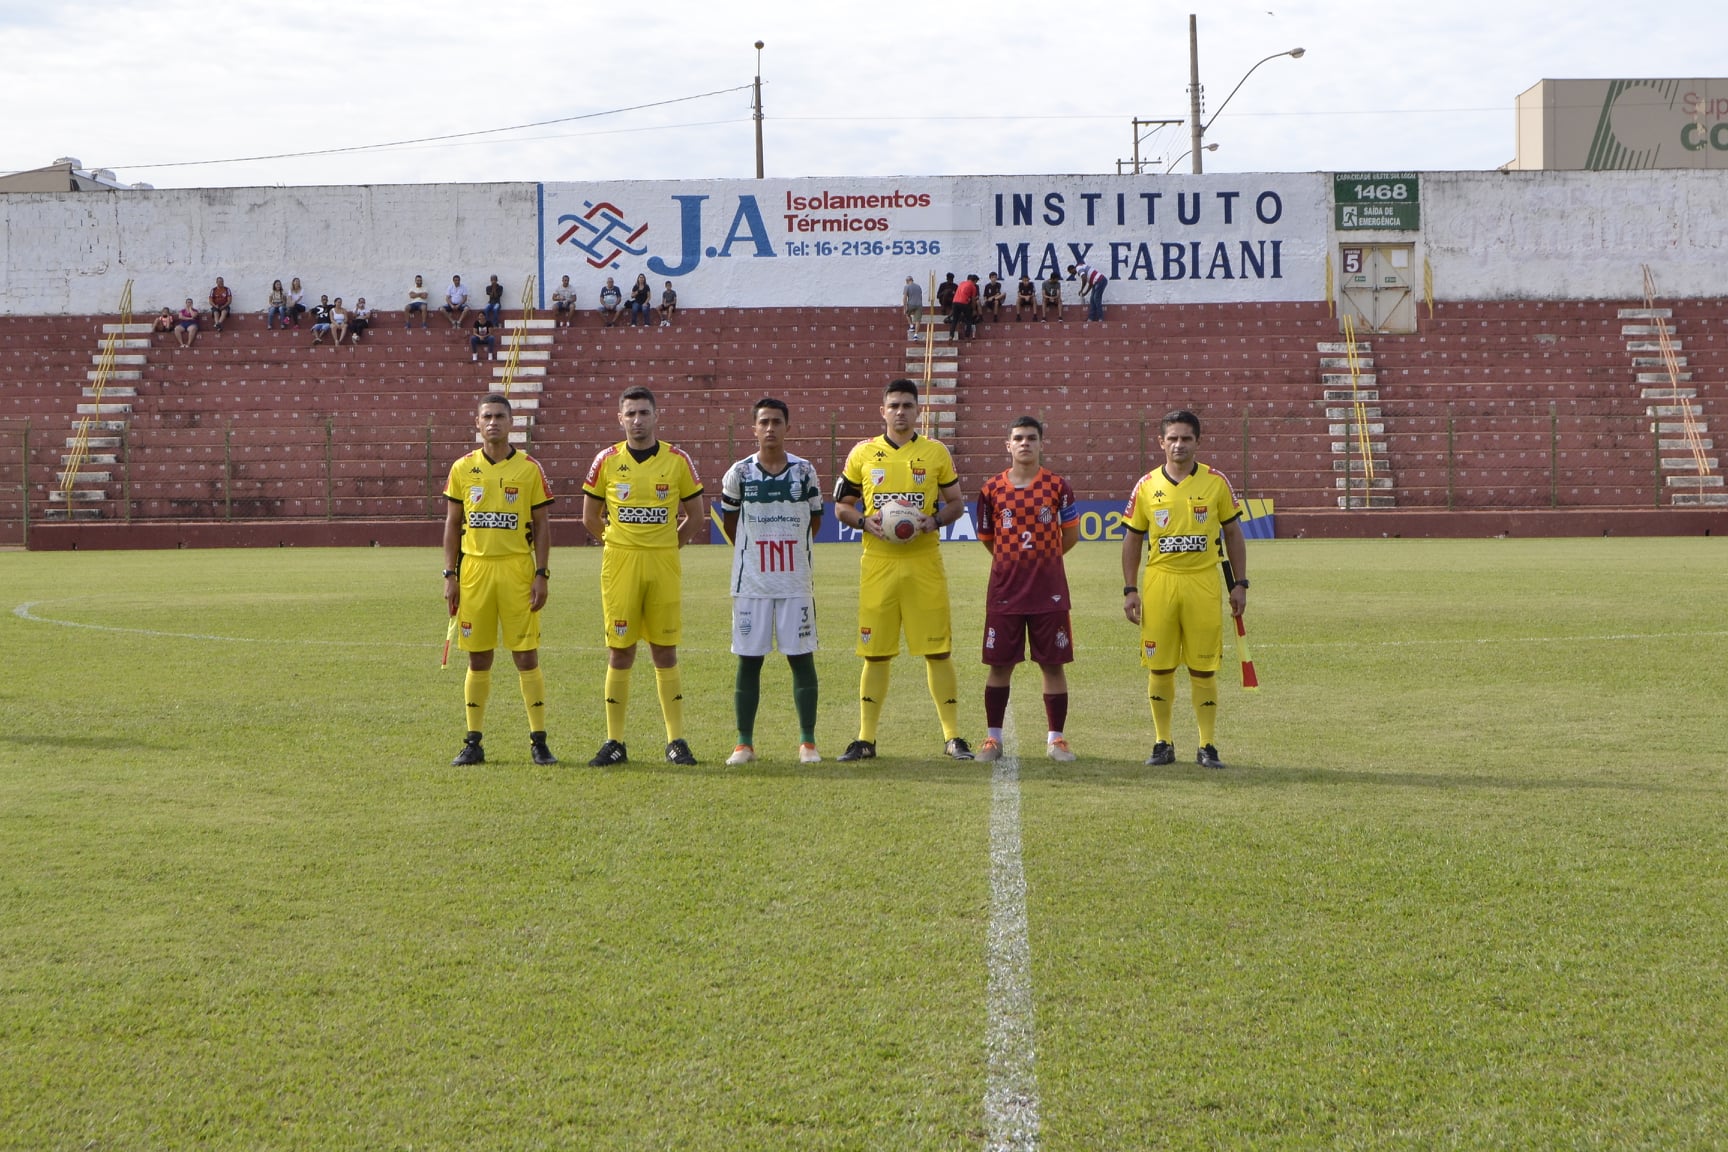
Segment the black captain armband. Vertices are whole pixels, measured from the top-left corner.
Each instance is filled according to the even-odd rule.
[[[837,479],[834,491],[834,499],[838,501],[850,497],[860,497],[863,493],[862,488],[843,475]]]

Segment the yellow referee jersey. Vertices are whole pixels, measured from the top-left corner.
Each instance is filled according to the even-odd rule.
[[[689,456],[667,442],[658,442],[648,455],[639,460],[624,441],[602,450],[594,459],[583,485],[584,494],[605,503],[608,524],[604,544],[609,547],[650,548],[677,548],[677,507],[685,500],[701,495],[704,491]]]
[[[463,555],[493,558],[533,552],[532,510],[553,502],[542,468],[529,454],[513,449],[507,458],[493,463],[480,448],[457,460],[450,471],[445,493],[447,499],[463,505],[465,513],[461,545]]]
[[[844,479],[862,492],[859,506],[867,516],[878,511],[883,503],[899,497],[919,507],[928,515],[935,515],[941,489],[959,482],[949,451],[943,443],[914,434],[906,444],[898,447],[885,435],[857,443],[849,453],[843,472]],[[939,545],[939,533],[921,533],[907,541],[886,542],[866,532],[863,537],[864,555],[904,557],[934,553]]]
[[[1222,526],[1241,517],[1243,509],[1227,479],[1204,464],[1196,463],[1193,473],[1179,481],[1172,479],[1161,465],[1139,479],[1123,513],[1125,527],[1146,535],[1149,543],[1146,572],[1199,573],[1215,569],[1220,559],[1219,542]]]

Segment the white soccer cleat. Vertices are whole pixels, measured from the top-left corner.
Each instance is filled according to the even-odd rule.
[[[814,744],[805,743],[800,745],[798,753],[800,762],[807,764],[821,763],[822,758]]]
[[[737,766],[753,762],[757,759],[751,745],[737,745],[725,762],[728,766]]]
[[[1059,739],[1047,742],[1047,756],[1052,760],[1062,762],[1072,762],[1077,758],[1065,739]]]

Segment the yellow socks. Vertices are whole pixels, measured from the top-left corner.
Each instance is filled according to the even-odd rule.
[[[677,665],[669,668],[655,667],[656,688],[665,724],[667,742],[682,738],[683,726],[681,672]]]
[[[491,685],[491,671],[476,671],[471,668],[467,671],[464,683],[464,696],[467,731],[482,732]]]
[[[1214,741],[1217,711],[1217,679],[1215,675],[1198,677],[1190,672],[1190,688],[1193,707],[1198,727],[1200,746],[1212,745]]]
[[[959,736],[958,719],[958,693],[957,676],[951,657],[942,659],[926,658],[927,683],[941,723],[945,740],[951,740]]]
[[[607,735],[608,740],[623,742],[624,737],[624,725],[629,697],[630,679],[630,669],[619,669],[608,666],[605,677],[605,708]]]
[[[1175,669],[1165,671],[1149,671],[1149,696],[1155,731],[1155,740],[1168,743],[1172,742],[1172,722],[1173,700],[1176,682]]]
[[[544,702],[545,688],[543,669],[537,665],[532,671],[519,671],[519,682],[528,720],[530,732],[545,732],[545,706]]]
[[[861,675],[859,740],[875,743],[880,714],[889,688],[891,663],[887,661],[870,661],[866,660]]]

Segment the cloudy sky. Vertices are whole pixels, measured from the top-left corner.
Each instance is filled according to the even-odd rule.
[[[1199,65],[1210,116],[1258,60],[1300,46],[1306,56],[1265,61],[1208,129],[1207,171],[1439,170],[1496,168],[1514,155],[1514,97],[1542,78],[1723,76],[1728,5],[1456,0],[1435,4],[1288,0],[906,3],[663,0],[476,5],[433,0],[323,4],[245,0],[0,0],[0,73],[11,107],[0,141],[0,172],[34,168],[65,155],[159,187],[753,176],[754,150],[749,91],[761,39],[768,176],[1114,172],[1134,147],[1131,120],[1187,118],[1188,12],[1199,12]],[[1163,165],[1188,150],[1187,128],[1147,129],[1142,154]]]

